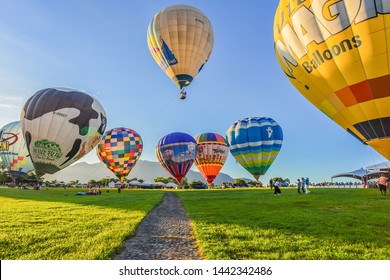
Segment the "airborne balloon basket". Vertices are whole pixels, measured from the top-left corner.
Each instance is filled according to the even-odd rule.
[[[179,94],[180,98],[181,99],[183,100],[187,98],[186,97],[187,93],[186,92],[183,88],[180,92],[180,96]]]

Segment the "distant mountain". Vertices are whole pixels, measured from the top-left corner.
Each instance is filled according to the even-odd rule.
[[[82,183],[87,183],[90,179],[99,180],[103,178],[116,178],[108,169],[106,166],[101,163],[90,164],[85,162],[81,162],[72,165],[54,174],[47,174],[43,176],[44,180],[52,181],[53,180],[69,182],[70,181],[78,180]],[[142,179],[145,181],[149,181],[153,182],[155,178],[160,176],[164,177],[168,177],[172,176],[157,162],[154,162],[142,160],[138,160],[137,163],[130,173],[128,178],[135,178]],[[214,184],[219,185],[225,182],[233,182],[236,180],[224,173],[220,173],[214,181]],[[187,178],[188,182],[192,182],[194,180],[198,180],[205,183],[205,181],[200,173],[192,170],[187,173]]]

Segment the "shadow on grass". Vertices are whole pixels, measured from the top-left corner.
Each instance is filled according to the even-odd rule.
[[[163,201],[164,191],[160,190],[129,190],[125,189],[118,193],[117,189],[102,189],[102,195],[76,195],[80,192],[87,191],[86,189],[76,189],[70,188],[66,189],[60,188],[51,188],[39,190],[34,190],[30,189],[28,190],[8,188],[0,188],[0,197],[5,197],[15,199],[40,201],[41,202],[58,202],[92,206],[97,206],[128,210],[141,210],[150,209],[152,204],[152,208]]]

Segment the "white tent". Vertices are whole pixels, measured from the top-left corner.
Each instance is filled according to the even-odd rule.
[[[366,169],[371,170],[387,171],[387,173],[390,169],[390,161],[388,161],[378,164],[366,167]]]
[[[380,172],[378,169],[373,170],[363,169],[365,168],[361,168],[359,169],[354,171],[342,173],[332,176],[331,179],[342,177],[354,178],[356,179],[363,180],[365,176],[369,179],[378,177],[380,176],[378,176]]]
[[[178,185],[172,182],[168,183],[164,186],[167,188],[177,188]]]
[[[141,185],[141,188],[149,188],[147,189],[151,188],[154,188],[154,184],[152,182],[148,181],[144,181]]]
[[[142,183],[137,180],[133,180],[128,183],[129,185],[133,185],[140,186]]]
[[[165,186],[165,183],[161,182],[160,182],[155,182],[154,185],[157,186],[162,186],[160,187]]]

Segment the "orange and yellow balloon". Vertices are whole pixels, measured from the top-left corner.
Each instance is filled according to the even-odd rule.
[[[195,137],[196,143],[197,141],[198,151],[195,160],[195,164],[198,169],[208,184],[210,186],[219,173],[225,162],[229,153],[229,149],[223,136],[216,133],[202,133]]]
[[[390,1],[360,0],[309,0],[303,1],[281,0],[276,12],[274,22],[274,43],[276,55],[283,70],[293,85],[312,103],[330,118],[365,144],[369,145],[385,157],[390,160],[390,32],[389,24],[390,20]]]

